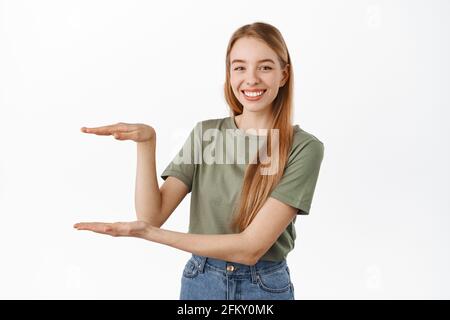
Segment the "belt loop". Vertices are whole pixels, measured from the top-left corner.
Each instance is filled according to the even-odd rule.
[[[199,272],[202,273],[204,272],[205,262],[206,264],[207,257],[201,256],[199,256],[195,255],[196,258],[197,256],[197,262],[199,263],[198,268],[199,268]]]
[[[257,281],[257,274],[256,265],[252,265],[251,267],[250,265],[251,275],[252,283],[256,283]]]

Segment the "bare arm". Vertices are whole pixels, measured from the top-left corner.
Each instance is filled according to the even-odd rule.
[[[246,242],[245,236],[241,233],[231,234],[196,234],[184,233],[157,228],[153,228],[142,238],[155,242],[167,245],[181,250],[199,255],[245,264],[251,264],[254,262],[252,248]]]
[[[159,211],[150,212],[149,214],[145,215],[141,214],[146,211],[140,211],[138,208],[138,202],[145,208],[147,207],[152,208],[152,201],[145,198],[145,192],[139,192],[146,189],[140,186],[145,185],[146,181],[139,185],[139,179],[143,179],[143,176],[140,176],[139,171],[139,163],[138,166],[136,181],[136,191],[135,195],[136,209],[137,220],[147,221],[151,225],[159,228],[163,225],[188,193],[189,191],[187,186],[182,181],[175,177],[169,176],[164,182],[162,186],[158,188],[160,196],[160,206]],[[144,197],[143,202],[139,202],[138,197]]]
[[[161,227],[184,198],[188,194],[189,190],[185,183],[173,176],[169,176],[164,182],[160,189],[161,193],[161,209],[157,227]]]
[[[136,173],[135,196],[135,205],[137,220],[139,220],[147,222],[154,226],[160,227],[161,216],[160,218],[161,204],[161,194],[157,179],[155,154],[156,146],[156,136],[154,139],[147,141],[137,143],[137,166]]]
[[[190,252],[195,254],[248,265],[253,265],[262,257],[278,238],[295,216],[298,210],[274,198],[269,197],[265,204],[260,210],[251,223],[243,232],[232,234],[196,234],[184,233],[162,229],[152,226],[143,221],[109,223],[97,222],[84,222],[75,224],[75,228],[79,230],[88,230],[113,236],[127,236],[136,237],[163,244],[185,251]]]
[[[185,251],[204,256],[250,265],[254,265],[271,247],[293,219],[296,215],[297,209],[290,206],[274,198],[269,197],[249,226],[242,233],[228,234],[195,234],[183,233],[151,227],[146,230],[141,237],[147,240],[160,243]]]

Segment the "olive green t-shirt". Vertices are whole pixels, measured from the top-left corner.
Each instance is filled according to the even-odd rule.
[[[228,234],[233,233],[230,227],[233,210],[241,191],[245,169],[255,156],[259,146],[265,141],[266,136],[257,134],[262,132],[248,131],[237,128],[234,117],[218,118],[199,121],[191,131],[183,146],[163,172],[160,177],[165,180],[169,176],[175,177],[185,183],[191,193],[189,233],[200,234]],[[270,196],[298,209],[297,214],[309,215],[315,187],[324,153],[324,144],[313,135],[294,125],[294,137],[288,160],[281,180],[272,191]],[[296,216],[268,251],[262,256],[260,260],[280,261],[286,258],[288,253],[293,249],[296,236],[294,224]]]

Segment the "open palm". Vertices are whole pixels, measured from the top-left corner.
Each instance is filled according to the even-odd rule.
[[[134,221],[130,222],[117,222],[113,223],[97,222],[83,222],[77,223],[73,226],[78,230],[85,230],[92,231],[98,233],[105,234],[116,237],[120,236],[131,237],[143,237],[150,228],[152,226],[148,223],[143,221]]]

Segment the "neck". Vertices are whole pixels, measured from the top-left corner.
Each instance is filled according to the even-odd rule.
[[[272,118],[271,110],[267,110],[267,112],[254,112],[248,111],[248,112],[244,109],[242,114],[235,117],[236,124],[238,128],[245,131],[249,129],[256,130],[257,134],[259,129],[269,129]]]

